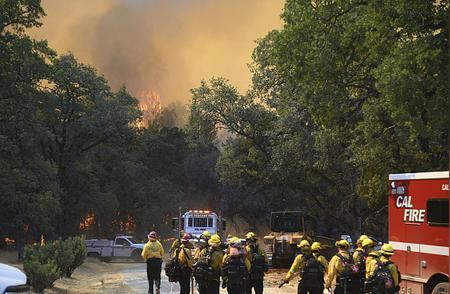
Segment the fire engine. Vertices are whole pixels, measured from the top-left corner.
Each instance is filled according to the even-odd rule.
[[[428,172],[397,174],[389,175],[390,188],[389,193],[389,243],[395,248],[395,254],[392,259],[397,264],[402,276],[401,293],[415,294],[420,293],[427,294],[448,293],[449,267],[449,171]]]
[[[177,232],[178,237],[181,231],[183,231],[190,234],[193,238],[197,238],[206,230],[213,234],[219,233],[220,235],[226,228],[226,220],[212,211],[206,210],[189,210],[183,214],[179,213],[179,217],[172,218],[172,229]]]

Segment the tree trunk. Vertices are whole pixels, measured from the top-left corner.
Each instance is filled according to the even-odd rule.
[[[18,254],[18,260],[22,261],[24,256],[25,237],[23,227],[23,225],[20,221],[19,223],[16,227],[15,232],[15,236],[16,246]]]

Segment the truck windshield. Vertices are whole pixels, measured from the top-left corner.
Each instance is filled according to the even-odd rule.
[[[291,232],[302,231],[301,216],[301,214],[297,213],[291,213],[287,212],[285,213],[272,213],[271,220],[271,227],[272,231],[278,232],[280,231]]]
[[[188,226],[191,227],[213,227],[213,218],[207,217],[190,217],[188,220]]]
[[[136,244],[138,242],[133,238],[127,238],[132,244]]]

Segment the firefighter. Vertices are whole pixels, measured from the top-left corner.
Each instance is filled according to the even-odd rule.
[[[379,256],[378,252],[374,249],[375,247],[375,243],[371,238],[367,238],[362,241],[362,247],[364,251],[366,256],[365,269],[366,270],[365,277],[366,281],[369,277],[369,276],[373,275],[373,267],[371,267],[371,263],[379,258]]]
[[[368,271],[367,285],[366,290],[371,290],[372,294],[389,293],[397,293],[400,289],[399,283],[400,281],[400,277],[399,272],[397,267],[391,260],[391,256],[394,255],[394,249],[392,245],[386,243],[382,245],[380,252],[380,257],[371,259],[368,265]]]
[[[182,242],[178,249],[176,249],[173,256],[176,257],[178,252],[178,262],[181,267],[181,273],[179,281],[180,287],[180,294],[190,294],[190,283],[192,272],[193,259],[190,248],[193,248],[189,240],[191,236],[188,234],[184,234],[180,241]]]
[[[148,234],[148,241],[145,245],[143,249],[141,254],[143,258],[147,264],[147,275],[149,286],[148,293],[153,293],[153,284],[155,284],[156,292],[158,294],[160,293],[161,277],[161,272],[162,258],[164,255],[164,250],[161,244],[157,239],[157,234],[154,230]]]
[[[311,250],[314,256],[324,267],[324,273],[327,274],[328,270],[328,262],[325,256],[323,256],[322,252],[321,254],[322,246],[320,242],[313,242],[311,246]]]
[[[198,288],[200,294],[208,294],[208,277],[211,273],[210,268],[210,264],[208,246],[204,238],[200,238],[197,244],[194,254],[193,274],[195,278]]]
[[[222,272],[224,283],[221,287],[226,287],[229,294],[246,294],[246,282],[251,266],[249,261],[246,257],[246,252],[245,248],[242,244],[242,240],[238,237],[234,237],[229,240],[229,245],[226,252],[223,257],[222,268]]]
[[[327,289],[331,288],[332,283],[335,279],[335,294],[359,293],[359,280],[356,280],[355,285],[350,284],[349,269],[353,263],[353,259],[349,253],[350,243],[346,240],[338,240],[335,244],[338,249],[338,253],[332,257],[329,263],[328,270],[328,276],[326,282],[326,287]]]
[[[222,241],[218,234],[214,234],[209,240],[208,243],[210,246],[209,251],[210,261],[210,265],[212,269],[213,273],[213,277],[209,280],[208,285],[208,294],[219,294],[220,288],[220,279],[222,267],[224,252],[221,247]]]
[[[248,232],[246,235],[247,246],[246,247],[247,254],[247,258],[250,262],[250,273],[249,278],[247,281],[247,294],[251,294],[253,288],[256,294],[263,294],[263,285],[264,273],[268,271],[268,259],[266,254],[264,250],[260,248],[257,242],[257,235],[253,232]]]
[[[317,259],[315,257],[312,253],[310,244],[307,240],[303,240],[297,245],[301,250],[301,254],[297,255],[291,267],[283,281],[283,283],[288,283],[296,272],[299,272],[301,278],[299,282],[298,287],[297,294],[304,294],[308,293],[313,294],[319,294],[323,293],[324,287],[324,273],[326,265]]]
[[[366,254],[362,246],[362,242],[367,239],[370,238],[366,235],[361,235],[358,239],[356,243],[357,247],[354,252],[353,255],[354,264],[357,265],[360,271],[360,279],[359,277],[360,283],[360,288],[362,292],[364,288],[365,279],[366,267]]]

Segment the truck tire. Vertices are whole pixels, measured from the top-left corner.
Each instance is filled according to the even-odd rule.
[[[100,258],[100,254],[97,252],[91,252],[87,253],[87,256],[90,257],[96,258]]]
[[[112,258],[110,257],[100,257],[100,260],[104,262],[111,262]]]
[[[141,255],[142,251],[140,250],[137,250],[133,251],[131,258],[135,261],[133,262],[143,262],[143,259]]]
[[[433,294],[448,294],[449,284],[448,282],[443,282],[438,284],[433,288],[432,293]]]

